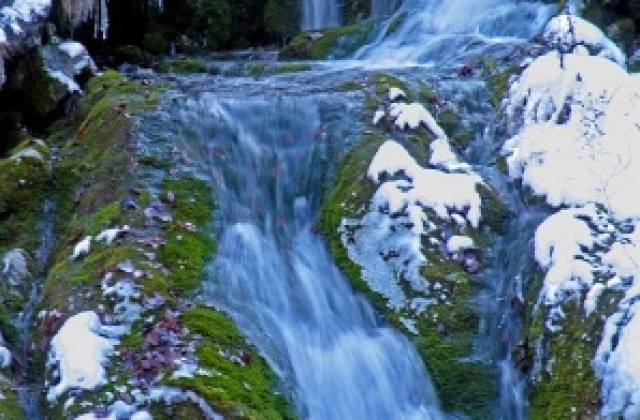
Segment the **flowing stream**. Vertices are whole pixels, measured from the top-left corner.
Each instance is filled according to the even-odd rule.
[[[42,385],[37,378],[32,377],[33,364],[30,356],[33,351],[32,346],[35,346],[30,335],[35,309],[40,297],[41,289],[45,279],[47,268],[50,262],[55,242],[54,227],[54,221],[56,209],[56,203],[49,198],[44,201],[42,214],[37,226],[39,238],[39,244],[34,254],[34,259],[36,272],[31,274],[34,276],[30,285],[29,296],[23,309],[15,323],[19,333],[19,345],[16,362],[19,367],[18,392],[19,401],[29,420],[39,420],[43,418],[40,406],[39,396],[42,390]]]
[[[448,417],[441,410],[427,370],[410,342],[379,318],[366,300],[354,293],[333,262],[314,226],[323,196],[329,187],[338,158],[364,131],[361,114],[362,94],[333,93],[331,87],[381,68],[416,82],[427,80],[444,99],[471,98],[462,116],[479,134],[465,156],[506,199],[513,212],[521,209],[504,175],[491,168],[488,143],[495,142],[486,126],[492,115],[484,82],[475,78],[458,79],[452,71],[482,53],[502,57],[538,31],[554,9],[550,5],[506,0],[406,0],[395,17],[404,15],[404,21],[391,36],[386,33],[391,17],[372,43],[359,50],[356,62],[324,62],[312,71],[263,79],[231,78],[174,79],[182,83],[165,112],[164,126],[184,141],[179,146],[199,167],[199,172],[214,184],[218,208],[216,230],[220,245],[202,297],[225,309],[256,345],[282,380],[282,390],[293,402],[302,419],[435,419]],[[509,225],[486,254],[493,267],[478,278],[487,286],[478,303],[482,319],[478,341],[478,356],[493,361],[499,377],[500,397],[495,410],[498,419],[525,419],[524,386],[511,355],[519,344],[519,307],[527,268],[530,243],[539,214],[521,214]],[[337,24],[336,2],[304,2],[304,26],[309,29]]]
[[[453,62],[464,63],[467,58],[485,54],[494,54],[503,47],[510,48],[527,40],[541,28],[555,10],[555,6],[537,3],[512,0],[405,0],[395,19],[389,19],[387,25],[395,25],[400,18],[402,23],[393,32],[383,28],[373,42],[361,48],[356,54],[356,58],[378,63],[393,65],[412,63],[436,62],[440,65]]]
[[[220,238],[219,248],[205,292],[206,297],[226,309],[277,370],[302,417],[312,419],[366,418],[371,419],[436,419],[441,417],[434,391],[422,362],[408,340],[379,320],[368,303],[352,291],[330,257],[321,238],[313,228],[334,156],[332,150],[340,145],[349,128],[345,123],[355,116],[340,114],[354,114],[337,102],[320,105],[321,97],[311,99],[295,97],[255,98],[242,100],[220,99],[206,93],[193,100],[185,100],[181,114],[183,131],[188,139],[185,148],[200,158],[202,165],[218,183]]]
[[[338,26],[340,23],[340,5],[338,0],[301,0],[302,4],[302,30],[312,30]]]

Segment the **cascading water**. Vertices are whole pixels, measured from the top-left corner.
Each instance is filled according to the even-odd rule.
[[[478,357],[493,361],[498,377],[498,399],[494,410],[495,418],[502,420],[521,420],[526,418],[527,404],[525,393],[525,381],[520,370],[526,370],[526,360],[528,356],[528,343],[521,340],[520,333],[522,312],[524,308],[523,287],[531,282],[533,236],[536,228],[545,215],[544,211],[524,206],[504,175],[490,165],[499,151],[499,142],[492,130],[486,129],[465,152],[466,157],[503,198],[513,216],[504,228],[504,234],[493,238],[493,243],[485,255],[490,264],[477,278],[485,286],[478,300],[478,308],[481,318],[480,332],[478,340]],[[406,0],[396,15],[383,26],[375,40],[358,51],[356,57],[374,65],[391,66],[431,63],[438,68],[456,67],[485,54],[499,59],[508,56],[515,46],[528,40],[538,33],[556,10],[556,6],[538,3],[507,0]],[[454,83],[440,85],[439,93],[445,98],[453,98],[464,86]],[[477,97],[473,113],[484,116],[483,121],[490,121],[492,112],[481,103],[480,95],[470,95]],[[401,25],[389,35],[388,27],[402,20]],[[473,89],[474,79],[466,79],[466,87]],[[577,1],[570,4],[575,11]]]
[[[338,0],[302,0],[302,17],[301,21],[303,30],[312,30],[338,26],[340,23],[340,9]]]
[[[381,63],[413,63],[462,61],[466,57],[490,52],[493,48],[505,44],[509,46],[530,39],[548,19],[555,10],[555,6],[537,3],[512,0],[406,0],[398,12],[399,19],[403,19],[403,23],[388,36],[386,28],[381,31],[374,42],[362,48],[356,53],[355,58]]]
[[[218,182],[217,194],[221,230],[219,248],[205,291],[205,297],[226,309],[266,356],[283,378],[302,417],[312,419],[436,419],[441,417],[430,380],[421,360],[409,342],[397,332],[383,325],[365,300],[354,294],[332,261],[320,236],[314,232],[313,225],[324,190],[326,171],[332,137],[325,133],[316,103],[295,98],[222,102],[205,94],[197,101],[189,101],[183,111],[181,124],[190,139],[184,147],[196,151],[204,166]]]
[[[217,185],[219,248],[202,296],[226,310],[257,346],[283,380],[283,389],[292,399],[302,419],[434,419],[442,417],[428,373],[411,343],[378,319],[368,303],[353,292],[335,266],[313,226],[332,166],[338,154],[334,149],[343,147],[346,125],[357,136],[361,109],[336,111],[339,106],[326,99],[326,93],[337,81],[323,85],[331,76],[328,64],[322,71],[273,79],[263,85],[244,79],[230,79],[215,85],[216,97],[207,92],[178,98],[177,135],[186,139],[183,147]],[[505,0],[455,0],[444,2],[432,0],[408,0],[397,13],[407,12],[404,22],[392,36],[382,36],[358,53],[367,67],[381,61],[393,61],[393,66],[431,61],[456,66],[476,54],[504,52],[534,35],[554,9],[551,5]],[[511,296],[518,297],[512,281],[527,265],[513,253],[512,233],[534,228],[536,220],[535,215],[516,221],[486,254],[493,266],[483,277],[488,289],[479,301],[482,320],[478,356],[493,360],[500,377],[500,400],[495,411],[498,419],[522,419],[526,410],[522,381],[511,358],[518,330],[517,312],[512,318]],[[432,69],[429,76],[439,81],[437,92],[444,98],[453,97],[468,88],[471,102],[468,109],[473,127],[484,124],[491,116],[482,82],[474,79],[450,80]],[[327,26],[329,9],[338,3],[304,2],[306,28]],[[486,156],[473,156],[473,150],[466,156],[482,172]],[[505,176],[496,174],[496,179],[484,176],[490,184],[498,183],[505,193]],[[342,68],[340,73],[352,75],[363,70]],[[526,255],[527,241],[523,241],[519,255]],[[327,118],[326,107],[338,114]],[[259,93],[267,87],[273,94]],[[236,101],[240,90],[245,99]]]

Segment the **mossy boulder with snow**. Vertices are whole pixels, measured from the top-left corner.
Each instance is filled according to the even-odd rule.
[[[545,32],[551,50],[532,61],[512,84],[504,104],[511,136],[503,147],[510,177],[519,181],[542,200],[550,213],[536,229],[534,257],[539,269],[529,284],[525,323],[527,370],[530,376],[530,415],[533,419],[556,418],[639,418],[640,371],[637,367],[635,349],[640,328],[637,317],[640,206],[632,184],[640,172],[636,102],[640,90],[634,76],[624,70],[624,54],[592,24],[574,16],[560,15],[552,20]]]
[[[389,75],[379,75],[373,78],[372,92],[366,112],[375,112],[374,125],[341,160],[333,188],[325,198],[319,224],[328,241],[334,259],[356,289],[366,294],[380,312],[396,327],[402,330],[413,342],[429,370],[444,410],[461,413],[473,418],[488,418],[497,392],[493,368],[490,362],[473,357],[473,344],[478,332],[479,314],[473,301],[483,287],[473,274],[483,267],[482,248],[490,243],[486,232],[500,227],[506,216],[506,210],[493,191],[484,186],[452,149],[444,131],[425,107],[418,103],[405,104],[413,97],[417,98],[402,81]],[[481,213],[493,205],[495,212],[489,225]],[[431,162],[427,169],[416,162]]]
[[[43,404],[47,418],[59,419],[86,414],[131,416],[138,412],[175,413],[180,418],[210,418],[213,413],[228,413],[248,418],[268,413],[268,418],[288,418],[288,404],[275,390],[275,377],[266,363],[244,339],[229,318],[213,309],[193,306],[194,295],[200,286],[207,262],[214,256],[215,240],[208,231],[214,212],[213,194],[207,183],[192,176],[186,168],[178,168],[173,160],[162,166],[139,164],[171,155],[170,143],[161,142],[140,155],[134,152],[139,146],[133,118],[157,105],[159,87],[128,80],[114,71],[90,81],[85,96],[70,119],[56,126],[50,141],[58,146],[60,156],[53,168],[53,177],[57,185],[55,196],[59,203],[56,230],[59,237],[37,309],[35,345],[41,352],[34,356],[34,376],[49,378],[48,400]],[[69,359],[61,349],[68,345],[68,329],[79,325],[88,340],[98,344],[91,360],[86,357]],[[241,341],[247,363],[238,364],[234,352]],[[92,372],[91,381],[73,375]]]
[[[286,46],[280,52],[278,58],[281,60],[296,59],[305,60],[320,60],[330,58],[343,58],[355,51],[366,42],[373,30],[374,26],[372,21],[367,21],[355,25],[339,27],[307,32],[298,35]]]

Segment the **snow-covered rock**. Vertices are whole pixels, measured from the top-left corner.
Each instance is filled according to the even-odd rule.
[[[79,75],[84,74],[88,74],[93,75],[97,73],[97,67],[88,52],[85,46],[80,43],[73,41],[65,41],[60,43],[47,45],[43,47],[41,52],[45,68],[49,76],[57,80],[66,86],[69,92],[80,92],[81,90],[74,78]]]
[[[342,242],[349,252],[349,258],[362,267],[362,273],[370,288],[386,297],[391,308],[398,310],[406,304],[406,297],[399,282],[401,277],[406,279],[414,290],[424,293],[428,280],[421,276],[420,267],[428,262],[422,251],[423,236],[436,228],[429,215],[432,210],[439,218],[477,227],[481,216],[480,206],[481,202],[477,189],[482,180],[475,174],[450,173],[421,167],[399,143],[390,140],[382,144],[369,166],[368,177],[379,186],[371,201],[369,210],[362,219],[343,219],[340,229]]]
[[[378,109],[374,114],[373,120],[372,121],[373,125],[377,125],[386,115],[386,113],[384,110],[380,109]]]
[[[38,161],[44,163],[45,161],[44,157],[43,157],[41,152],[34,148],[30,147],[27,147],[20,150],[11,156],[11,159],[15,161],[20,161],[24,159],[30,159]]]
[[[591,23],[577,16],[566,14],[561,14],[551,19],[548,23],[543,34],[543,39],[552,46],[557,48],[564,52],[575,52],[577,47],[584,46],[593,55],[597,55],[611,60],[624,67],[626,59],[624,54],[601,30]]]
[[[0,12],[0,48],[4,54],[11,53],[20,49],[27,44],[30,36],[39,36],[38,32],[42,24],[49,13],[52,4],[51,0],[10,0],[1,3]],[[4,57],[0,58],[0,87],[5,84],[6,79]]]
[[[595,218],[595,209],[591,206],[584,209],[567,209],[559,211],[548,218],[538,227],[535,237],[535,256],[537,261],[546,271],[543,289],[541,295],[545,302],[551,304],[556,303],[564,297],[563,292],[577,293],[590,287],[593,282],[593,268],[583,257],[582,247],[591,248],[595,243],[590,227],[582,218]]]
[[[602,418],[640,419],[640,361],[637,350],[640,333],[640,199],[635,186],[640,178],[640,112],[637,105],[640,99],[640,78],[624,71],[624,54],[592,24],[572,16],[560,15],[549,22],[544,37],[554,50],[534,60],[511,86],[505,109],[515,134],[503,146],[511,177],[520,181],[558,210],[538,227],[535,237],[535,258],[546,274],[538,302],[547,306],[546,328],[552,331],[561,328],[564,317],[562,303],[570,299],[582,303],[585,316],[597,315],[602,294],[612,289],[624,293],[614,314],[608,318],[593,363],[595,373],[602,382]]]

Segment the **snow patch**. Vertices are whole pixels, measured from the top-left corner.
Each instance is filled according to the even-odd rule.
[[[11,352],[5,347],[1,345],[0,346],[0,369],[4,369],[8,368],[11,364],[12,359]]]
[[[50,388],[47,394],[47,401],[52,402],[69,389],[78,389],[91,390],[107,383],[104,366],[108,361],[108,357],[112,354],[115,342],[102,336],[101,324],[97,314],[92,311],[87,311],[75,315],[69,318],[51,341],[51,346],[47,365],[57,368],[58,384]]]
[[[565,14],[561,14],[551,19],[548,23],[543,34],[543,39],[549,44],[559,49],[564,52],[573,52],[575,48],[582,46],[587,48],[592,54],[604,57],[624,66],[626,59],[625,54],[609,39],[604,34],[601,30],[591,23],[577,16]]]
[[[395,101],[401,98],[406,98],[406,94],[403,90],[396,87],[391,87],[388,92],[388,97],[390,101]]]
[[[437,123],[431,114],[422,104],[413,102],[415,103],[392,103],[389,107],[388,115],[394,120],[396,126],[401,130],[410,129],[416,129],[422,124],[433,134],[437,137],[446,137],[446,133],[444,131]]]
[[[475,245],[473,239],[467,236],[459,235],[452,235],[447,241],[446,247],[449,253],[457,253],[457,252],[469,249],[474,249]]]
[[[73,252],[70,259],[75,260],[82,256],[89,255],[91,247],[92,236],[87,236],[75,245]]]
[[[372,199],[368,213],[361,219],[343,219],[339,230],[342,241],[349,253],[349,257],[362,267],[362,275],[372,289],[387,298],[389,306],[397,310],[406,305],[406,297],[399,283],[401,278],[405,279],[415,291],[425,292],[427,281],[420,274],[420,267],[428,262],[422,252],[422,237],[434,228],[434,224],[429,220],[428,211],[434,211],[439,218],[457,223],[461,219],[475,228],[479,226],[481,200],[477,190],[478,184],[482,182],[479,176],[471,174],[447,173],[439,170],[422,168],[399,143],[389,140],[381,145],[368,168],[368,177],[379,186]]]
[[[130,231],[129,225],[125,225],[119,229],[119,227],[106,229],[97,235],[95,239],[96,242],[103,242],[108,245],[112,244],[117,238],[121,236],[125,233]]]

